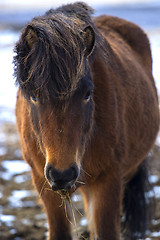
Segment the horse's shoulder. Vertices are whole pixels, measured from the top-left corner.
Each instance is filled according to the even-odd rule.
[[[95,18],[95,23],[97,27],[107,34],[111,34],[111,32],[113,32],[117,34],[137,53],[145,61],[147,65],[149,64],[151,68],[152,63],[151,56],[150,44],[147,36],[145,32],[137,25],[133,23],[123,19],[116,17],[103,15],[99,17]]]

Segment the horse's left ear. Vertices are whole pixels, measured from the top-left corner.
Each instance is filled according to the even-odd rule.
[[[86,55],[89,56],[92,52],[94,47],[95,41],[95,33],[92,27],[91,26],[87,26],[83,31],[83,36],[86,47]]]
[[[32,26],[28,26],[26,30],[26,37],[25,35],[27,43],[30,49],[32,49],[33,45],[37,42],[38,38],[37,34],[35,30]]]

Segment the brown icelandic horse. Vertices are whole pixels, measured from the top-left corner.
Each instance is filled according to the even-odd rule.
[[[147,219],[147,212],[148,208],[145,191],[147,179],[145,158],[153,145],[159,128],[159,117],[158,100],[154,81],[152,75],[152,64],[151,53],[148,39],[143,31],[133,23],[112,16],[102,16],[92,19],[91,17],[92,9],[85,4],[79,2],[48,11],[45,15],[35,18],[26,26],[16,47],[15,66],[16,81],[19,86],[16,109],[17,124],[24,158],[31,166],[33,181],[42,200],[46,211],[49,225],[49,240],[71,240],[71,227],[66,215],[64,206],[60,206],[62,201],[59,193],[66,196],[70,195],[78,188],[82,193],[89,226],[90,239],[99,240],[120,240],[121,222],[125,223],[125,239],[135,239],[144,238]],[[66,202],[68,218],[70,214],[70,206]]]

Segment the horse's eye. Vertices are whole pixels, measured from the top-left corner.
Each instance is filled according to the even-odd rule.
[[[35,95],[31,94],[33,95],[30,95],[30,99],[31,99],[33,103],[34,101],[34,103],[38,101]]]
[[[87,91],[86,96],[85,94],[84,100],[88,102],[90,100],[91,96],[91,91]]]

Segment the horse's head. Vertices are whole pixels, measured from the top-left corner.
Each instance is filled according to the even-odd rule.
[[[45,158],[45,175],[53,190],[58,190],[63,189],[68,190],[72,188],[79,176],[83,157],[87,141],[91,133],[93,122],[94,103],[92,98],[93,88],[94,88],[88,62],[88,58],[92,51],[94,46],[94,41],[95,37],[93,28],[89,26],[83,28],[78,19],[72,20],[61,14],[53,16],[50,14],[44,18],[34,19],[25,29],[16,47],[15,68],[18,83],[22,94],[27,100],[30,117],[30,123],[33,133],[33,138],[35,138],[39,147]]]

